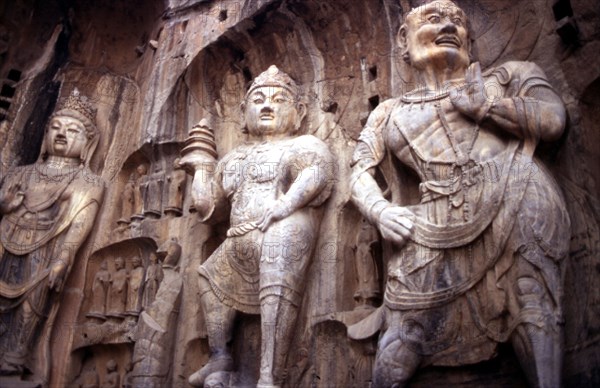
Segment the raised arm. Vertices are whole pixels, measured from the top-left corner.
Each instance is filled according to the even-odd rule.
[[[500,85],[494,85],[495,78],[485,83],[478,63],[473,63],[466,72],[466,86],[453,91],[452,102],[457,109],[477,122],[491,122],[496,126],[520,138],[532,138],[548,141],[557,140],[563,133],[566,121],[566,112],[563,102],[548,82],[544,73],[537,65],[529,62],[521,62],[510,67],[518,68],[524,74],[519,74],[521,85],[516,95],[502,96],[497,95],[501,89]]]

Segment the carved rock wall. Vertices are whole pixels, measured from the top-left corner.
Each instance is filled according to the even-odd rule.
[[[0,10],[0,131],[2,173],[11,165],[31,163],[38,154],[45,125],[57,99],[76,87],[97,102],[101,143],[92,168],[108,182],[104,203],[93,232],[72,270],[51,336],[53,364],[47,382],[62,386],[80,381],[95,372],[101,382],[107,380],[107,363],[114,359],[122,382],[136,370],[135,348],[139,333],[169,329],[173,335],[152,344],[170,356],[171,364],[144,383],[185,387],[187,377],[207,361],[206,331],[198,302],[195,268],[223,241],[226,225],[203,225],[190,209],[189,177],[180,215],[164,214],[169,202],[169,179],[189,128],[205,117],[215,130],[218,155],[223,155],[244,140],[240,106],[247,83],[274,63],[303,86],[309,113],[303,129],[325,141],[337,158],[335,190],[327,205],[310,273],[295,342],[288,357],[289,386],[366,386],[375,347],[373,343],[349,343],[343,326],[330,320],[335,312],[354,310],[357,278],[354,259],[361,218],[349,201],[349,162],[358,135],[370,111],[381,102],[412,88],[411,74],[395,43],[401,15],[413,5],[407,0],[338,1],[298,0],[94,1],[3,1]],[[599,128],[600,86],[599,53],[600,13],[594,0],[551,1],[457,1],[468,14],[474,39],[473,56],[486,68],[514,59],[538,62],[565,101],[569,111],[568,133],[557,143],[541,146],[538,153],[555,175],[566,197],[572,220],[571,252],[566,277],[566,327],[565,382],[567,386],[591,386],[600,384],[600,218]],[[139,325],[137,316],[99,320],[87,317],[94,279],[102,260],[109,261],[109,272],[115,273],[114,258],[124,256],[126,270],[132,271],[132,257],[140,256],[147,275],[155,249],[175,236],[182,248],[180,271],[183,286],[168,297],[178,304],[162,322]],[[459,386],[525,385],[513,352],[507,348],[496,359],[476,366],[460,368],[425,368],[414,378],[413,387],[449,383]],[[234,347],[244,380],[256,379],[260,329],[257,318],[248,317],[239,323]],[[132,176],[144,201],[141,218],[118,224],[126,209],[124,192]],[[406,197],[414,203],[418,199],[411,176],[406,179]],[[375,261],[381,259],[378,247],[372,246]],[[139,166],[145,166],[145,176],[136,173]]]

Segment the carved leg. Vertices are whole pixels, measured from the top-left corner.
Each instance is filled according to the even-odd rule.
[[[19,328],[14,339],[14,348],[10,349],[4,356],[4,362],[2,366],[2,370],[3,374],[20,374],[24,371],[24,367],[30,344],[38,325],[40,318],[33,309],[28,300],[25,300],[17,312],[15,322],[18,322]]]
[[[206,279],[200,277],[200,289],[203,293],[201,297],[201,302],[204,313],[208,335],[209,350],[211,354],[208,363],[189,377],[188,381],[192,386],[199,387],[203,387],[206,378],[211,374],[217,372],[225,372],[233,370],[233,360],[228,349],[228,344],[231,339],[232,330],[236,312],[235,310],[223,304],[212,291]]]
[[[522,309],[521,313],[529,323],[523,323],[516,328],[511,339],[516,354],[531,386],[543,388],[559,387],[561,382],[563,342],[562,333],[562,328],[554,314],[554,310],[551,305],[551,301],[543,285],[532,277],[520,277],[517,283],[517,299]]]
[[[286,360],[297,315],[297,307],[293,305],[282,297],[275,295],[268,295],[261,300],[261,352],[260,377],[257,387],[277,387],[281,385],[283,379]]]
[[[421,362],[421,356],[411,350],[402,341],[397,330],[387,330],[382,336],[379,341],[373,373],[373,388],[397,388],[404,387],[408,381],[414,374],[418,368]]]

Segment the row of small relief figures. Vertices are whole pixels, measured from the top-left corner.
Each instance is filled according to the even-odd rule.
[[[174,161],[174,168],[167,178],[167,193],[166,205],[163,211],[163,197],[164,175],[161,171],[148,176],[148,167],[144,164],[138,165],[135,172],[131,174],[129,179],[123,191],[121,215],[117,223],[121,229],[125,229],[132,223],[139,222],[146,218],[159,219],[163,213],[167,216],[172,217],[177,217],[183,215],[183,204],[186,187],[187,174],[179,165],[179,158]]]
[[[126,268],[125,261],[122,257],[115,257],[114,262],[115,270],[111,273],[108,268],[108,263],[106,259],[101,263],[100,268],[96,273],[92,286],[91,303],[86,317],[99,319],[103,321],[109,318],[122,319],[128,316],[137,317],[143,309],[147,309],[153,302],[163,277],[163,270],[155,254],[151,254],[149,267],[143,268],[141,257],[135,256],[131,259],[132,268],[129,272]]]
[[[121,377],[118,370],[118,365],[116,361],[111,358],[106,364],[106,374],[102,382],[101,382],[98,374],[95,368],[88,371],[82,374],[74,385],[81,388],[96,388],[100,387],[105,388],[111,388],[132,387],[128,375],[132,368],[131,362],[125,367],[126,373],[121,383]]]

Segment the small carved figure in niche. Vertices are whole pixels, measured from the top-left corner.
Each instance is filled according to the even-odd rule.
[[[9,328],[0,338],[0,374],[21,375],[26,368],[32,373],[44,374],[50,362],[44,350],[47,345],[36,347],[40,352],[30,352],[30,347],[39,340],[45,323],[51,325],[59,305],[59,294],[73,264],[76,254],[90,232],[103,197],[104,185],[100,177],[91,172],[89,164],[100,138],[95,123],[95,109],[76,89],[64,102],[60,103],[50,119],[38,161],[31,165],[15,167],[4,176],[0,191],[0,212],[2,216],[0,227],[0,320]]]
[[[305,347],[300,347],[297,351],[296,359],[293,365],[289,369],[286,379],[286,385],[293,384],[298,387],[312,387],[316,372],[314,365],[311,364],[308,349]]]
[[[121,218],[117,222],[121,227],[125,227],[126,225],[130,224],[132,215],[134,214],[136,197],[136,173],[131,173],[128,181],[124,188],[122,195],[122,201]]]
[[[330,196],[333,180],[333,157],[325,144],[314,136],[297,134],[307,109],[300,99],[300,91],[294,80],[274,66],[257,77],[246,94],[243,108],[250,141],[236,148],[215,164],[216,151],[212,133],[204,121],[192,129],[189,140],[183,150],[182,165],[194,172],[192,196],[196,210],[203,220],[223,212],[219,205],[229,198],[231,202],[230,225],[226,241],[198,268],[202,308],[205,318],[211,355],[208,363],[188,379],[191,385],[202,386],[211,373],[232,371],[234,364],[227,345],[232,335],[234,319],[237,312],[261,315],[261,353],[259,387],[280,386],[284,377],[284,367],[305,285],[305,276],[316,243],[320,222],[319,208]]]
[[[374,227],[367,221],[363,219],[360,225],[360,229],[356,238],[356,245],[355,262],[357,278],[357,288],[354,297],[357,303],[357,308],[369,308],[377,305],[381,299],[381,295],[379,283],[379,273],[377,264],[373,255],[373,246],[378,240],[378,234]]]
[[[151,253],[150,258],[150,264],[147,269],[146,274],[144,285],[143,300],[142,304],[144,309],[146,309],[151,305],[155,298],[157,292],[159,288],[160,284],[163,279],[164,275],[162,267],[155,253]]]
[[[120,381],[120,376],[118,370],[118,365],[115,360],[111,359],[106,363],[106,375],[101,387],[104,388],[121,388]]]
[[[374,370],[373,387],[405,386],[419,367],[426,365],[463,365],[491,359],[495,354],[499,343],[510,341],[531,386],[560,387],[562,364],[562,267],[569,248],[570,223],[561,191],[550,174],[533,155],[538,141],[556,141],[563,132],[566,120],[565,107],[540,68],[531,62],[509,62],[481,73],[480,63],[470,63],[466,14],[450,0],[439,0],[411,10],[397,34],[404,58],[413,68],[419,88],[381,104],[372,112],[362,132],[354,154],[351,187],[353,200],[365,217],[378,227],[388,246],[388,272],[383,306],[371,316],[348,329],[352,338],[366,338],[381,330]],[[420,179],[421,204],[407,207],[400,197],[394,158],[416,171]],[[386,199],[373,176],[379,168],[393,196]]]
[[[175,217],[183,215],[183,205],[184,195],[186,188],[187,175],[184,169],[181,167],[179,158],[177,158],[174,163],[174,168],[170,175],[167,177],[168,185],[168,200],[167,207],[165,207],[164,213],[168,216]]]
[[[132,382],[133,363],[130,361],[131,362],[127,362],[127,363],[124,369],[125,369],[125,373],[123,377],[122,388],[133,388],[134,386]]]
[[[231,373],[227,372],[215,372],[210,375],[205,379],[204,388],[228,388],[233,386]]]
[[[132,260],[132,269],[129,275],[128,290],[127,297],[126,314],[128,315],[137,317],[142,309],[142,300],[145,270],[142,265],[142,261],[140,257],[134,256]]]
[[[108,293],[106,315],[110,317],[119,318],[123,318],[125,315],[127,299],[128,283],[128,279],[129,275],[125,266],[125,260],[121,257],[117,257],[114,261],[115,267],[115,271],[111,276],[109,292]]]
[[[144,219],[144,198],[145,194],[144,192],[145,186],[141,185],[147,173],[147,166],[144,164],[140,164],[136,169],[136,178],[135,185],[133,193],[133,202],[134,204],[133,209],[133,213],[131,216],[131,221],[140,221]]]
[[[79,386],[82,388],[99,388],[99,377],[97,372],[95,368],[92,368],[91,370],[85,371],[81,377],[81,383]]]
[[[107,295],[110,285],[110,273],[108,270],[107,260],[103,260],[94,278],[91,295],[91,305],[89,311],[86,315],[87,317],[94,318],[105,319],[106,315],[106,307]]]
[[[162,203],[164,179],[164,173],[157,171],[151,175],[144,177],[144,178],[141,184],[144,195],[143,199],[144,203],[143,208],[143,213],[146,218],[159,219],[162,213]]]

